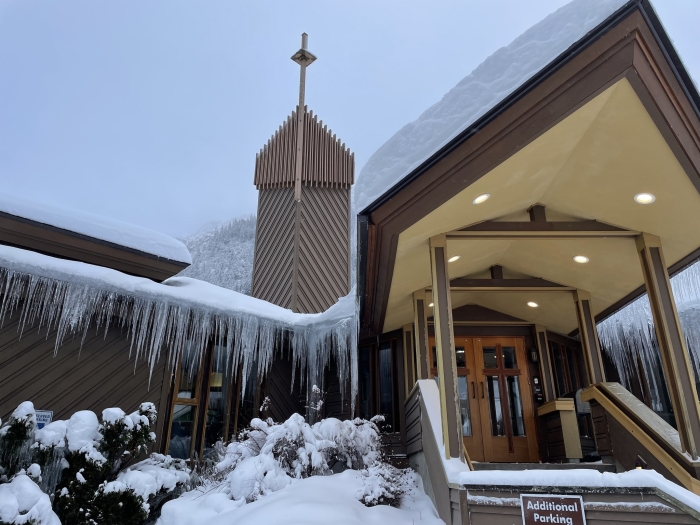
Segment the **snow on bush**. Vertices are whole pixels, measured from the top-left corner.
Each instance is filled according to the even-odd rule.
[[[39,487],[24,471],[20,471],[10,482],[0,484],[0,523],[11,525],[62,525],[58,517],[52,510],[50,498]]]
[[[132,464],[155,440],[155,434],[151,431],[157,416],[153,403],[142,403],[137,411],[127,414],[119,408],[110,408],[103,411],[101,420],[91,411],[78,411],[66,421],[55,421],[37,430],[33,404],[27,401],[18,407],[5,425],[0,428],[0,489],[5,494],[14,483],[32,484],[45,495],[49,505],[64,524],[79,525],[140,525],[147,520],[153,521],[158,517],[162,504],[180,494],[190,483],[190,473],[184,461],[157,454],[138,463]],[[0,523],[26,523],[23,521],[8,521],[2,518]],[[41,525],[43,521],[26,522]],[[7,512],[14,508],[10,501]]]

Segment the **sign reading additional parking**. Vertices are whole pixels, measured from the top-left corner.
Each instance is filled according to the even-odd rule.
[[[560,524],[565,525],[586,525],[584,513],[582,497],[578,496],[554,495],[521,495],[521,501],[523,520],[524,525]]]
[[[46,425],[52,422],[53,411],[43,410],[36,410],[35,412],[36,416],[37,428],[42,429]]]

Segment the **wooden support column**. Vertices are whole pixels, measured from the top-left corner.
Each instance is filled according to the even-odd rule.
[[[546,327],[542,325],[535,325],[536,340],[542,377],[541,379],[545,402],[553,401],[557,398],[556,391],[554,384],[554,377],[551,362],[546,331]]]
[[[403,325],[403,339],[405,380],[406,396],[410,393],[416,381],[414,366],[415,354],[413,350],[413,328],[411,324]]]
[[[427,322],[428,316],[428,309],[425,290],[420,290],[413,293],[414,303],[414,328],[416,360],[417,367],[416,372],[417,379],[428,379],[430,369],[429,365],[428,338],[428,326]]]
[[[464,461],[461,421],[458,392],[457,387],[456,358],[453,329],[449,274],[448,270],[446,236],[440,235],[430,239],[433,310],[437,361],[438,369],[440,402],[442,419],[443,440],[446,459],[458,458]]]
[[[700,413],[693,369],[690,362],[673,295],[659,237],[643,233],[637,237],[636,242],[654,322],[657,341],[670,397],[683,451],[688,453],[695,459],[700,451]]]
[[[576,311],[578,322],[580,336],[590,384],[595,384],[605,381],[605,376],[600,345],[597,333],[594,317],[591,310],[591,300],[590,293],[582,290],[575,290],[573,295],[576,306]]]

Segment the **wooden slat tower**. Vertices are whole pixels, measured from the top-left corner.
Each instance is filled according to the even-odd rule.
[[[306,68],[317,58],[307,50],[307,36],[304,32],[301,49],[291,57],[301,66],[299,104],[257,155],[254,182],[259,192],[257,227],[252,288],[253,296],[302,313],[317,313],[325,310],[350,291],[350,195],[354,177],[354,154],[304,105]]]

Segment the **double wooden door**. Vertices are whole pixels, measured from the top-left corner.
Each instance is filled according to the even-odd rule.
[[[455,337],[455,345],[462,430],[465,445],[472,461],[501,462],[538,462],[538,456],[533,403],[523,338],[517,337]],[[433,374],[437,376],[434,344],[431,340]]]

